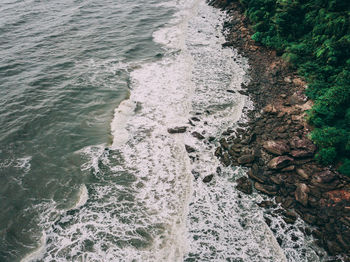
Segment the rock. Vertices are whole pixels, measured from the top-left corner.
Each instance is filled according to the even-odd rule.
[[[333,203],[346,202],[350,203],[350,191],[343,189],[339,189],[341,190],[335,190],[325,193],[325,194]]]
[[[276,207],[276,204],[271,201],[263,201],[259,203],[256,204],[260,207],[267,208],[273,207]]]
[[[248,176],[252,179],[261,183],[265,183],[266,182],[268,178],[262,174],[262,173],[258,168],[256,164],[254,164],[252,168],[248,171]]]
[[[222,155],[222,148],[221,147],[217,147],[214,154],[216,157],[221,157]]]
[[[231,161],[229,157],[228,153],[225,152],[222,156],[222,159],[221,159],[223,163],[225,166],[229,166],[231,163]]]
[[[309,178],[309,176],[304,169],[299,168],[297,169],[296,170],[296,171],[299,176],[302,180],[308,180]]]
[[[294,157],[295,158],[304,158],[313,156],[313,152],[304,150],[292,150],[290,153],[290,155]]]
[[[264,193],[268,195],[271,195],[272,196],[277,194],[277,187],[273,186],[260,184],[259,182],[255,182],[255,184],[254,185],[257,190]]]
[[[283,218],[285,222],[289,224],[293,224],[296,221],[297,217],[296,213],[291,211],[284,211],[283,213],[284,217]]]
[[[180,127],[168,128],[168,133],[173,134],[178,133],[182,133],[186,132],[187,128],[186,126],[182,126]]]
[[[201,120],[197,117],[192,117],[191,120],[194,121],[199,122]]]
[[[282,155],[290,151],[289,147],[285,141],[275,141],[271,140],[269,141],[264,142],[263,147],[265,150],[273,154],[278,155]]]
[[[229,148],[229,146],[225,138],[221,138],[223,139],[219,139],[221,140],[219,141],[221,145],[222,148],[226,150],[230,149]]]
[[[247,155],[242,155],[242,156],[238,158],[238,163],[242,165],[244,164],[248,164],[253,162],[255,159],[256,158],[252,155],[245,154]]]
[[[314,153],[316,151],[316,147],[310,140],[306,139],[301,139],[297,137],[293,137],[290,142],[291,147],[295,149],[302,149],[308,152]]]
[[[203,178],[203,182],[205,183],[209,183],[213,178],[214,175],[212,174],[210,175],[209,175]]]
[[[203,140],[205,137],[199,133],[195,131],[193,133],[192,131],[192,136],[193,136],[200,140]]]
[[[289,172],[294,170],[295,168],[295,166],[293,165],[289,166],[288,166],[282,169],[281,168],[281,172]]]
[[[188,153],[192,153],[196,151],[194,148],[188,145],[185,145],[185,148]]]
[[[266,113],[274,114],[277,113],[277,110],[273,105],[269,104],[268,105],[264,107],[263,112]]]
[[[339,245],[337,242],[333,241],[327,240],[327,246],[328,250],[331,255],[336,255],[342,252],[344,250]]]
[[[280,169],[285,167],[292,163],[294,159],[290,157],[286,156],[279,156],[274,158],[268,163],[268,167],[271,169]]]
[[[308,194],[310,191],[307,185],[303,183],[299,183],[301,184],[297,184],[297,189],[296,187],[295,195],[296,201],[297,201],[303,205],[303,206],[307,206],[308,202]]]
[[[191,171],[191,172],[193,175],[195,179],[196,181],[200,175],[200,173],[194,170]]]
[[[247,194],[252,194],[252,182],[246,177],[242,177],[236,180],[237,184],[236,188],[240,191]]]
[[[316,174],[313,178],[312,181],[314,184],[322,184],[329,183],[335,180],[336,178],[336,174],[329,170]]]

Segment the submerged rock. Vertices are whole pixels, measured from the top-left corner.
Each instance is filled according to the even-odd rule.
[[[246,177],[242,177],[236,180],[237,184],[236,188],[240,191],[247,194],[252,194],[252,182]]]
[[[196,151],[194,148],[188,145],[185,145],[185,148],[188,153],[192,153]]]
[[[168,133],[173,134],[178,133],[182,133],[186,132],[187,128],[187,126],[182,126],[180,127],[168,128]]]
[[[211,182],[214,176],[212,173],[211,175],[209,175],[203,178],[203,182],[206,183],[207,183]]]
[[[193,133],[192,131],[192,136],[196,137],[198,139],[203,140],[205,137],[199,133],[195,131]]]

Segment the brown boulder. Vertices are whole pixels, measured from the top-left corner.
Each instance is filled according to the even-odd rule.
[[[264,193],[268,195],[271,195],[272,196],[277,194],[277,187],[275,186],[268,185],[264,185],[258,182],[254,182],[256,183],[254,185],[257,190]]]
[[[225,152],[222,156],[221,160],[225,166],[229,166],[231,163],[231,161],[229,157],[228,153]]]
[[[279,169],[283,168],[287,166],[293,162],[293,158],[286,156],[279,156],[274,158],[268,163],[268,167],[271,169]]]
[[[308,202],[308,194],[310,190],[309,189],[307,185],[303,183],[299,183],[301,184],[297,184],[297,189],[296,187],[295,195],[296,201],[297,201],[303,205],[303,206],[307,206]]]
[[[290,151],[289,147],[285,141],[275,141],[269,140],[271,141],[266,141],[263,145],[264,149],[269,152],[276,155],[282,155]]]
[[[310,152],[314,153],[316,151],[316,147],[310,140],[306,139],[301,139],[297,137],[293,137],[290,142],[291,147],[295,149],[302,149],[308,152]]]
[[[248,155],[248,154],[246,155],[242,155],[242,156],[238,158],[238,163],[242,165],[244,164],[248,164],[253,162],[255,159],[256,158],[252,155]]]
[[[240,191],[247,194],[252,194],[252,182],[246,177],[242,177],[236,180],[237,184],[236,188]]]
[[[297,169],[296,170],[297,173],[301,179],[306,180],[310,177],[309,176],[305,171],[304,169],[299,168]]]
[[[313,156],[313,152],[305,150],[292,150],[290,153],[290,155],[294,157],[295,158],[302,158],[309,157]]]

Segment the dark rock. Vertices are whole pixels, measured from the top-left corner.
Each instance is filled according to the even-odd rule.
[[[277,188],[275,186],[265,185],[262,184],[258,182],[254,182],[256,183],[254,185],[257,190],[264,193],[268,195],[271,195],[272,196],[277,194]]]
[[[277,205],[275,204],[271,201],[263,201],[259,203],[256,204],[260,207],[267,208],[274,207]]]
[[[242,192],[248,194],[252,194],[252,182],[246,177],[242,177],[236,180],[237,184],[236,188]]]
[[[225,90],[230,93],[235,93],[235,91],[233,90]]]
[[[201,120],[197,117],[192,117],[191,120],[194,121],[199,122]]]
[[[252,155],[247,155],[249,154],[245,155],[244,155],[238,158],[238,163],[242,165],[252,163],[255,159],[256,158]]]
[[[263,148],[267,151],[273,154],[278,155],[282,155],[288,152],[289,152],[289,147],[285,141],[277,141],[269,140],[271,141],[267,141],[263,144]]]
[[[196,171],[192,170],[191,172],[193,175],[195,179],[196,181],[200,175],[200,173]]]
[[[225,152],[222,156],[222,159],[221,159],[223,163],[225,166],[229,166],[231,163],[231,161],[229,157],[228,153]]]
[[[225,138],[221,138],[223,139],[219,139],[221,140],[219,141],[221,145],[222,148],[226,150],[230,149],[229,148],[229,146]]]
[[[188,153],[192,153],[196,151],[194,148],[188,145],[185,145],[185,148]]]
[[[250,170],[248,172],[248,176],[252,179],[261,183],[265,183],[268,179],[265,175],[263,175],[262,171],[258,169],[257,165],[255,163]]]
[[[195,131],[193,133],[192,131],[192,136],[193,136],[200,140],[203,140],[205,137],[199,133]]]
[[[186,132],[187,128],[186,126],[181,126],[183,127],[178,127],[170,128],[166,131],[168,131],[168,133],[173,134],[178,133],[182,133]]]
[[[215,137],[211,136],[209,136],[208,139],[209,142],[211,142],[215,140]]]
[[[294,199],[290,197],[287,197],[287,198],[283,200],[281,204],[283,206],[281,207],[287,208],[285,209],[292,208],[294,205]]]
[[[336,255],[342,252],[344,250],[341,247],[337,242],[328,240],[326,243],[327,243],[327,247],[330,254],[332,255]]]
[[[293,158],[286,156],[279,156],[274,158],[268,163],[268,167],[271,169],[279,169],[283,168],[287,166],[293,162]]]
[[[221,147],[217,147],[214,154],[216,157],[221,157],[222,155],[222,151]]]
[[[207,183],[211,182],[214,176],[212,173],[211,175],[209,175],[203,178],[203,182],[206,183]]]

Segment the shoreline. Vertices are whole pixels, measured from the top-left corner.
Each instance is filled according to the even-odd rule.
[[[251,39],[252,31],[249,27],[249,23],[238,3],[228,3],[224,0],[212,0],[208,4],[226,11],[230,20],[225,22],[223,26],[226,33],[227,42],[223,44],[223,48],[235,48],[243,55],[249,59],[251,80],[247,86],[242,86],[240,93],[249,96],[253,103],[255,108],[248,112],[248,124],[241,123],[235,134],[225,131],[221,134],[220,141],[221,146],[217,147],[215,154],[225,166],[234,165],[241,165],[250,168],[248,176],[237,180],[237,189],[251,195],[253,185],[258,192],[275,197],[275,201],[283,207],[282,217],[288,223],[293,224],[299,216],[311,226],[305,231],[306,235],[313,235],[316,239],[316,244],[324,248],[332,256],[339,256],[346,261],[350,261],[350,179],[337,172],[331,167],[325,167],[318,164],[314,158],[317,148],[308,138],[311,128],[305,121],[305,111],[311,108],[313,102],[304,95],[304,91],[307,85],[285,61],[275,51],[259,45]],[[275,203],[264,202],[260,205],[268,208]]]

